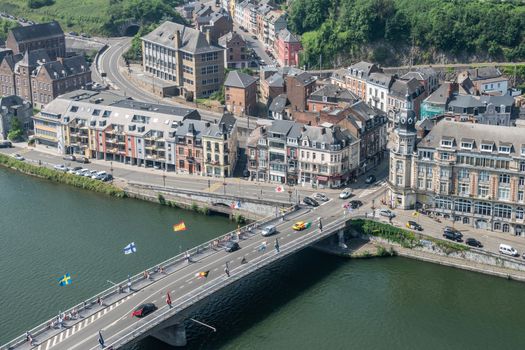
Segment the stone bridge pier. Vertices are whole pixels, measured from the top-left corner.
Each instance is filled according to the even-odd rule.
[[[171,346],[178,347],[182,347],[187,345],[186,330],[184,324],[178,319],[173,320],[168,320],[160,326],[164,327],[159,329],[152,332],[150,335],[155,338]]]

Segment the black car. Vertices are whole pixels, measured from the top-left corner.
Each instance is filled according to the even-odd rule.
[[[76,158],[76,161],[80,163],[86,164],[89,163],[89,159],[86,157],[80,157]]]
[[[463,238],[463,234],[458,230],[454,228],[447,226],[444,229],[444,233],[450,232],[456,234],[454,235],[461,237],[459,238]]]
[[[250,171],[246,169],[244,170],[243,171],[243,177],[245,178],[249,178],[250,176]]]
[[[144,317],[158,309],[157,308],[156,305],[152,303],[147,303],[141,305],[133,311],[132,316],[134,316],[140,318]]]
[[[449,231],[445,231],[443,235],[443,237],[445,237],[447,239],[459,242],[462,242],[462,236],[459,235],[455,232]]]
[[[113,176],[110,174],[106,174],[101,177],[100,178],[101,181],[106,182],[113,180]]]
[[[407,228],[419,231],[423,231],[423,229],[421,225],[416,222],[412,221],[408,221],[406,225]]]
[[[227,252],[233,252],[239,250],[240,248],[239,244],[237,242],[229,241],[225,246],[224,250]]]
[[[351,202],[350,200],[350,205],[352,209],[356,209],[362,206],[364,204],[359,200],[352,200]]]
[[[319,203],[317,201],[310,197],[304,197],[303,200],[304,203],[311,206],[315,207],[319,206]]]
[[[470,246],[482,248],[483,246],[481,242],[473,238],[467,238],[465,242],[466,244]]]
[[[371,184],[375,182],[376,180],[376,179],[375,175],[370,175],[366,178],[365,183],[367,184]]]

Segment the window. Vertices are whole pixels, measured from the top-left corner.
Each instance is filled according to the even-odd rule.
[[[471,201],[463,199],[456,199],[454,207],[455,207],[455,211],[466,213],[472,212],[471,211]]]
[[[516,207],[516,219],[523,220],[524,218],[524,209],[522,207],[518,207],[517,209]]]
[[[473,146],[473,144],[469,142],[462,142],[461,144],[461,148],[464,149],[471,150]]]
[[[508,146],[499,146],[499,153],[510,154],[510,152],[511,148]]]
[[[519,202],[523,202],[524,200],[524,191],[518,191],[517,200]]]
[[[492,207],[490,203],[482,202],[476,202],[474,207],[475,211],[476,214],[483,215],[491,215],[492,209]]]
[[[484,198],[488,197],[489,193],[489,186],[487,185],[478,185],[478,196]]]
[[[464,168],[461,168],[458,173],[458,178],[461,179],[468,179],[469,177],[469,170]]]
[[[451,210],[452,208],[452,201],[449,199],[443,198],[439,198],[439,197],[435,199],[435,204],[436,208],[441,209]]]
[[[450,178],[450,169],[445,168],[441,168],[440,171],[440,177],[443,178]]]
[[[432,188],[432,181],[431,179],[427,179],[426,182],[426,188],[427,190],[431,190]]]
[[[179,154],[182,155],[184,154],[184,148],[183,147],[179,147]]]
[[[508,187],[500,187],[498,190],[498,199],[501,200],[509,200],[510,198],[510,188]]]
[[[451,148],[453,145],[453,140],[447,139],[442,139],[441,141],[441,145],[442,147]]]
[[[440,193],[448,193],[448,189],[449,187],[448,182],[440,182]]]
[[[402,176],[397,176],[396,179],[396,184],[397,186],[401,186],[403,184],[403,180]]]
[[[502,184],[510,184],[510,175],[506,174],[500,174],[499,177],[499,183]]]
[[[501,218],[505,218],[509,219],[511,216],[512,209],[511,208],[509,205],[497,204],[494,207],[494,216],[497,217]]]
[[[470,193],[470,188],[469,184],[465,183],[460,183],[458,187],[459,193],[461,195],[469,195]]]
[[[441,153],[441,159],[444,160],[449,160],[450,156],[450,154],[446,152],[442,152],[444,153]]]
[[[520,162],[519,167],[519,171],[521,172],[525,172],[525,162],[521,161],[523,162]]]
[[[78,110],[78,106],[71,106],[70,111],[71,112],[77,112]]]
[[[486,171],[481,171],[479,174],[479,182],[488,182],[489,180],[489,173]]]
[[[524,186],[525,184],[525,177],[519,177],[518,184],[520,186]]]
[[[484,152],[492,152],[493,150],[493,144],[482,144],[481,147],[481,151]]]
[[[424,180],[421,178],[419,178],[418,181],[418,188],[420,189],[424,189]]]

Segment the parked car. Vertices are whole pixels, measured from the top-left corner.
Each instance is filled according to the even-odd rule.
[[[14,155],[13,153],[13,158],[20,161],[24,161],[25,159],[24,157],[17,153],[15,153]]]
[[[463,238],[463,234],[458,230],[449,226],[447,226],[444,228],[444,232],[451,232],[462,238]]]
[[[90,169],[83,168],[79,170],[74,174],[80,176],[84,176],[85,173],[90,171],[88,170]]]
[[[499,252],[502,254],[511,256],[515,257],[520,255],[519,254],[516,249],[509,245],[505,244],[500,244],[499,248]]]
[[[352,189],[350,188],[346,188],[339,194],[339,198],[342,199],[347,199],[351,197],[352,195]]]
[[[100,177],[99,181],[100,180],[104,182],[107,182],[113,180],[113,176],[110,174],[105,174],[104,176]]]
[[[78,36],[78,33],[76,32],[69,32],[69,35],[74,36]]]
[[[315,207],[319,206],[319,203],[317,201],[310,197],[307,196],[303,198],[303,202],[308,205],[311,206]]]
[[[264,227],[262,231],[261,232],[262,236],[270,236],[277,233],[277,231],[276,226],[272,225],[271,225]]]
[[[63,164],[58,164],[54,166],[54,169],[60,171],[66,172],[68,170],[66,166]]]
[[[65,160],[72,161],[76,161],[76,157],[73,155],[67,155],[62,158]]]
[[[356,209],[362,206],[364,204],[359,200],[354,200],[350,201],[350,206],[352,209]]]
[[[250,171],[248,169],[244,169],[243,172],[243,177],[245,178],[249,178],[250,176]]]
[[[11,148],[13,147],[11,142],[9,141],[3,141],[1,142],[0,143],[0,148]]]
[[[365,183],[367,184],[371,184],[375,182],[376,180],[376,179],[375,175],[370,175],[365,179]]]
[[[89,163],[89,159],[86,157],[78,157],[76,160],[77,162],[85,164]]]
[[[395,217],[395,213],[388,209],[384,209],[384,208],[379,210],[379,215],[382,216],[390,218],[394,218]]]
[[[92,179],[96,179],[100,180],[101,178],[102,177],[106,175],[107,174],[106,171],[100,171],[96,173],[97,174],[92,175]]]
[[[310,225],[310,224],[303,221],[297,221],[292,227],[293,230],[297,231],[301,231],[307,229]]]
[[[407,228],[419,231],[423,231],[423,229],[421,225],[416,222],[412,221],[408,221],[406,224],[406,226]]]
[[[97,171],[98,170],[91,170],[87,172],[83,175],[86,177],[93,177],[91,176],[96,175]]]
[[[482,248],[483,246],[481,242],[473,238],[467,238],[465,242],[466,244],[470,246]]]
[[[314,193],[312,197],[316,200],[317,200],[325,202],[329,200],[329,199],[325,194],[321,193]]]
[[[82,169],[82,167],[78,166],[74,167],[70,167],[68,171],[69,174],[76,174],[78,171]]]
[[[233,252],[239,250],[240,248],[239,244],[237,242],[229,241],[225,246],[224,250],[227,252]]]
[[[443,233],[443,237],[444,237],[447,239],[459,242],[462,242],[462,237],[455,232],[451,231],[446,231]]]
[[[152,303],[145,303],[147,304],[143,304],[138,307],[132,312],[132,316],[134,316],[140,318],[144,317],[158,309],[157,308],[156,305]]]

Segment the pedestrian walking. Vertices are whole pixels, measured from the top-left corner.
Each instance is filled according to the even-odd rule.
[[[241,261],[241,264],[246,264],[247,262],[247,260],[245,256],[244,255]]]
[[[172,308],[172,302],[169,291],[168,290],[167,295],[166,302],[170,309]]]
[[[279,243],[277,237],[275,240],[274,248],[275,246],[276,253],[279,253],[280,252],[280,248]]]
[[[62,329],[63,323],[62,325],[63,321],[60,315],[58,316],[57,317],[57,322],[59,329]]]
[[[318,227],[320,232],[324,231],[323,230],[323,227],[322,223],[321,218],[319,218]]]
[[[230,278],[230,273],[228,267],[229,266],[225,266],[224,271],[228,278],[229,276]]]

